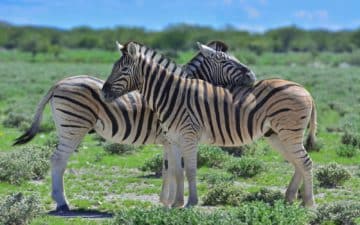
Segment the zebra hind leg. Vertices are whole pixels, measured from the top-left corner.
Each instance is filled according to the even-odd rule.
[[[71,153],[75,151],[83,137],[71,140],[65,138],[60,135],[58,144],[54,153],[51,158],[51,166],[52,188],[52,199],[57,203],[56,211],[69,211],[69,207],[65,195],[63,177],[66,166]],[[85,136],[86,132],[84,135]]]
[[[286,191],[285,196],[286,201],[292,203],[297,197],[298,190],[303,179],[303,176],[300,169],[292,162],[292,158],[287,152],[286,148],[280,140],[277,134],[272,134],[271,136],[267,137],[267,139],[270,145],[276,150],[288,161],[294,165],[295,171],[295,172],[288,187]]]
[[[288,160],[293,164],[296,169],[296,171],[300,171],[304,184],[304,195],[302,196],[304,205],[307,207],[315,207],[315,204],[313,192],[313,182],[312,165],[312,161],[306,150],[303,145],[303,130],[298,130],[295,132],[290,133],[284,130],[283,136],[279,135],[279,141],[281,141],[286,150],[286,154],[289,158]],[[296,190],[290,190],[290,194],[295,196],[297,195],[292,193]],[[296,185],[298,190],[298,185]],[[291,184],[289,187],[291,188]]]

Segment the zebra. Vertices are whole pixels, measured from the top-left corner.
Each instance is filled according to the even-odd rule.
[[[90,76],[82,75],[63,79],[55,84],[42,99],[38,106],[31,126],[23,135],[16,139],[14,145],[28,143],[38,133],[44,107],[50,102],[52,114],[56,129],[59,142],[51,158],[52,196],[57,205],[56,211],[68,211],[69,207],[65,195],[63,177],[69,157],[89,131],[93,130],[102,137],[112,142],[137,145],[146,144],[162,144],[164,148],[164,180],[160,200],[166,206],[173,197],[167,195],[172,192],[167,174],[171,174],[165,167],[168,157],[170,145],[162,136],[162,131],[157,117],[147,106],[139,92],[133,92],[121,97],[110,103],[104,102],[100,94],[104,81]],[[243,79],[226,80],[241,85],[251,85],[255,80],[255,74],[244,65],[239,64],[237,59],[226,53],[228,47],[220,41],[212,41],[207,46],[199,44],[200,51],[188,64],[181,68],[167,58],[163,58],[162,63],[169,68],[173,68],[182,76],[196,77],[192,72],[196,67],[203,73],[209,73],[214,69],[213,76],[221,77],[213,82],[220,85],[225,82],[222,77],[226,78],[228,72],[232,78],[239,76]],[[207,48],[212,48],[222,53],[222,60],[209,64],[206,53]],[[210,78],[209,74],[203,75]],[[222,66],[224,70],[218,70]]]
[[[198,201],[196,185],[197,143],[225,146],[236,146],[250,143],[264,135],[271,145],[281,153],[286,160],[293,164],[295,172],[286,192],[286,200],[291,202],[296,198],[297,192],[302,181],[304,182],[304,190],[303,201],[306,207],[313,207],[315,203],[313,195],[312,170],[312,162],[303,144],[304,132],[309,123],[309,141],[314,142],[316,127],[316,114],[315,103],[309,92],[300,85],[294,82],[278,79],[261,80],[252,87],[242,87],[236,86],[229,89],[213,85],[203,80],[197,79],[189,79],[177,76],[177,69],[167,67],[160,62],[164,57],[152,49],[135,42],[128,42],[123,46],[119,46],[123,54],[115,63],[110,75],[104,85],[102,91],[105,100],[110,101],[136,89],[142,94],[148,105],[158,116],[163,131],[167,139],[176,146],[175,150],[184,158],[184,164],[186,175],[189,185],[189,194],[186,206],[196,205]],[[175,206],[183,204],[183,175],[178,172],[175,174],[177,186]],[[216,55],[216,51],[209,51],[210,55]],[[180,170],[177,162],[175,172]]]

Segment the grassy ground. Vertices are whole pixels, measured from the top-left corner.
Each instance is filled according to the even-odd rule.
[[[257,65],[253,67],[259,79],[267,77],[279,77],[295,81],[305,86],[315,98],[317,104],[319,131],[317,137],[322,144],[321,151],[310,154],[316,169],[331,162],[336,162],[349,169],[352,174],[352,178],[339,188],[331,189],[320,188],[316,185],[315,190],[317,204],[321,204],[342,200],[351,200],[360,201],[360,153],[351,158],[340,157],[336,154],[336,150],[342,147],[341,138],[346,129],[355,134],[360,133],[360,98],[358,94],[360,87],[360,67],[341,68],[326,66],[275,66]],[[87,135],[80,150],[73,154],[68,165],[65,177],[65,185],[67,197],[72,208],[79,208],[96,209],[109,212],[115,212],[124,207],[144,207],[158,204],[158,196],[160,192],[161,180],[150,176],[145,172],[139,170],[144,161],[162,150],[159,146],[147,146],[133,154],[125,156],[108,155],[91,135]],[[111,68],[111,64],[57,63],[34,63],[17,61],[13,62],[7,61],[0,64],[0,121],[6,120],[10,112],[21,112],[25,119],[31,119],[34,112],[35,106],[50,86],[60,79],[68,76],[82,74],[89,74],[105,79]],[[262,187],[270,187],[276,189],[284,190],[289,182],[293,172],[291,167],[276,151],[265,151],[266,145],[265,140],[260,140],[257,145],[259,153],[255,156],[265,163],[267,170],[252,178],[236,178],[236,184],[242,189],[249,191],[258,190]],[[50,196],[50,174],[45,179],[37,181],[30,181],[20,185],[12,185],[5,182],[0,182],[0,198],[12,192],[36,193],[41,196],[41,202],[45,210],[53,210],[55,206]],[[21,134],[21,128],[6,128],[1,123],[0,128],[0,151],[11,151],[15,149],[11,145],[13,140]],[[44,215],[35,219],[31,224],[100,224],[102,221],[90,221],[86,219],[62,219]],[[51,135],[50,133],[40,133],[31,144],[43,145]],[[199,181],[198,187],[200,199],[207,191],[207,183]],[[199,177],[214,172],[219,169],[201,168],[199,172]],[[47,108],[43,122],[51,127],[51,116]]]

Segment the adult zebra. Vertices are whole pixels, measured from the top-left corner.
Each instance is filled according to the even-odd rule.
[[[310,138],[313,139],[316,127],[316,112],[314,102],[310,94],[301,85],[291,82],[278,79],[262,80],[253,87],[245,88],[233,87],[231,91],[227,89],[215,86],[202,80],[179,77],[171,70],[159,62],[163,57],[150,48],[135,42],[130,42],[121,47],[123,55],[114,65],[113,69],[102,90],[104,97],[108,101],[134,90],[139,90],[145,99],[149,107],[158,115],[162,128],[170,142],[178,146],[178,150],[184,158],[186,175],[189,183],[189,196],[187,205],[194,205],[198,202],[196,186],[196,180],[197,146],[199,142],[217,145],[234,146],[249,143],[262,136],[266,136],[268,140],[295,168],[295,173],[287,189],[286,195],[287,201],[293,201],[302,180],[304,180],[304,193],[303,200],[306,206],[314,206],[312,175],[312,162],[303,145],[304,132],[310,121]],[[176,176],[177,188],[176,205],[183,204],[183,178],[179,172]],[[175,171],[181,171],[178,166]]]
[[[162,132],[157,117],[147,106],[138,92],[133,92],[117,99],[112,103],[106,103],[101,99],[100,92],[104,82],[99,79],[88,76],[76,76],[63,79],[53,86],[43,98],[38,107],[31,127],[21,137],[17,138],[15,144],[23,144],[28,142],[38,133],[44,107],[50,100],[50,103],[59,141],[56,150],[51,158],[52,190],[52,197],[56,202],[58,211],[65,211],[69,210],[64,191],[63,177],[69,156],[77,147],[84,137],[90,130],[94,130],[108,141],[126,144],[149,144],[153,143],[164,144],[165,154],[169,153],[170,144],[161,136]],[[199,45],[200,51],[188,64],[183,67],[178,66],[167,58],[159,58],[162,64],[181,76],[187,76],[194,77],[200,75],[207,77],[212,82],[219,84],[229,83],[241,85],[251,85],[255,80],[255,75],[246,66],[241,64],[234,58],[226,53],[228,47],[220,41],[209,42],[208,46]],[[169,190],[170,180],[166,178],[168,173],[165,169],[163,187],[160,200],[165,204],[170,204],[173,198],[173,191]],[[221,57],[217,57],[215,62],[208,52],[213,48],[222,52]],[[208,75],[211,71],[218,79],[214,79]],[[202,71],[193,75],[193,69]]]

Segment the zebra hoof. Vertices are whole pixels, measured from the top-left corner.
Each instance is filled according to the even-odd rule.
[[[70,211],[70,209],[68,205],[67,204],[63,204],[65,205],[57,206],[56,211],[57,212],[66,212]]]

